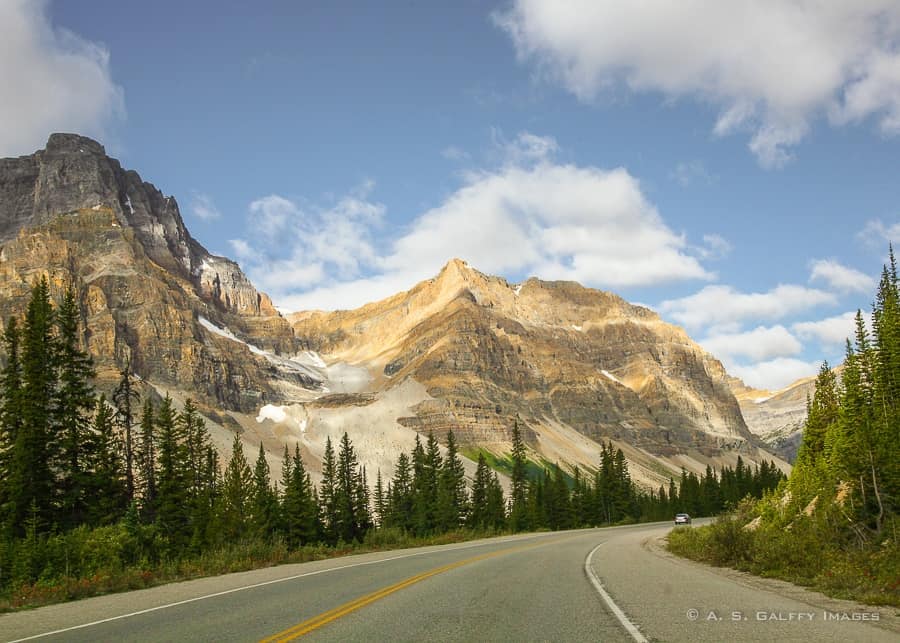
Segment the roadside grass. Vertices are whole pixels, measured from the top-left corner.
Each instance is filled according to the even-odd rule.
[[[788,527],[763,524],[755,530],[746,529],[748,521],[738,513],[721,516],[712,524],[697,528],[673,530],[668,537],[668,550],[676,555],[716,566],[729,567],[764,577],[775,578],[817,590],[832,597],[860,601],[867,604],[900,607],[900,544],[894,536],[900,525],[892,524],[884,531],[893,536],[860,546],[859,542],[834,538],[834,531],[818,521],[800,516]]]
[[[66,552],[73,559],[58,571],[52,565],[45,568],[37,582],[12,584],[0,594],[0,613],[32,608],[94,596],[152,587],[168,583],[287,564],[300,563],[365,553],[454,543],[501,535],[507,532],[480,532],[461,530],[425,537],[412,536],[399,529],[374,530],[362,543],[339,543],[334,546],[319,544],[290,548],[282,541],[269,542],[251,540],[230,544],[198,555],[174,559],[164,559],[154,563],[146,560],[134,565],[122,565],[114,552],[97,560],[84,560],[91,555],[89,546],[79,551]],[[82,573],[72,573],[77,568]]]

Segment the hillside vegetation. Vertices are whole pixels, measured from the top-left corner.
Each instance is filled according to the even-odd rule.
[[[883,269],[872,312],[870,335],[861,311],[857,311],[855,339],[847,342],[845,366],[840,383],[826,363],[820,369],[813,398],[808,400],[806,425],[797,460],[789,479],[758,501],[744,501],[735,512],[720,517],[713,525],[693,530],[679,530],[669,535],[670,550],[695,559],[813,586],[831,594],[878,604],[900,605],[900,441],[900,302],[896,262],[891,249],[890,264]]]

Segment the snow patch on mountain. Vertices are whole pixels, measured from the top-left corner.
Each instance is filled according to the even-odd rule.
[[[600,373],[612,381],[620,385],[626,386],[622,381],[608,371],[603,368]]]
[[[338,362],[328,365],[316,351],[305,351],[289,357],[274,354],[238,338],[230,329],[220,327],[200,315],[199,322],[204,328],[217,335],[244,345],[254,354],[261,356],[284,372],[304,374],[322,383],[320,393],[356,393],[365,391],[373,378],[367,369],[342,362]]]

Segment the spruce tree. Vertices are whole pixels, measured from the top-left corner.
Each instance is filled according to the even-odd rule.
[[[509,523],[512,531],[521,531],[527,528],[527,476],[525,447],[517,421],[515,421],[512,436],[512,469],[511,478]]]
[[[245,535],[250,523],[253,485],[253,474],[245,457],[240,436],[236,432],[232,445],[232,455],[223,475],[221,495],[221,503],[220,526],[223,537],[227,542],[240,539]]]
[[[357,466],[357,473],[355,477],[355,496],[356,518],[356,538],[362,540],[366,533],[373,527],[373,523],[370,506],[371,500],[365,466]]]
[[[178,428],[178,433],[183,440],[185,455],[187,459],[186,466],[188,477],[188,495],[193,503],[203,493],[203,489],[209,478],[209,472],[205,470],[204,463],[208,449],[212,444],[206,424],[192,400],[188,398],[177,418]]]
[[[57,361],[53,331],[55,316],[50,300],[49,289],[45,276],[32,289],[21,337],[21,393],[19,405],[21,422],[12,451],[10,470],[7,517],[16,534],[22,535],[26,520],[31,519],[37,534],[46,531],[55,521],[55,504],[58,489],[57,478],[50,464],[58,461],[58,437],[55,433],[52,411],[57,385]]]
[[[284,490],[282,508],[282,520],[287,540],[290,546],[295,547],[317,541],[320,529],[318,501],[309,475],[306,471],[301,456],[298,443],[292,458],[288,456],[287,445],[284,454],[283,482]]]
[[[478,530],[483,530],[488,528],[490,524],[489,507],[489,495],[491,479],[491,473],[483,453],[479,452],[476,470],[473,478],[470,519],[468,525],[472,528]]]
[[[380,468],[377,472],[376,482],[374,492],[374,521],[377,527],[383,527],[385,518],[387,506],[387,500]]]
[[[409,531],[413,528],[413,495],[414,495],[412,466],[410,457],[405,453],[401,453],[398,459],[393,478],[389,486],[390,490],[388,496],[388,525]]]
[[[506,524],[506,505],[504,497],[503,490],[496,473],[492,473],[489,478],[487,497],[486,524],[489,528],[497,530],[505,528]]]
[[[322,520],[325,539],[330,543],[335,543],[338,537],[337,524],[338,520],[337,513],[337,466],[333,446],[329,435],[327,436],[322,467],[322,482],[320,488],[319,500],[322,512]]]
[[[156,426],[158,433],[158,460],[159,468],[157,476],[156,522],[167,537],[174,551],[179,551],[189,538],[189,501],[190,477],[187,468],[187,454],[183,438],[173,405],[172,399],[167,395],[163,400],[156,414]]]
[[[12,316],[8,321],[3,337],[3,344],[7,362],[0,377],[0,531],[0,535],[11,532],[15,499],[19,494],[11,487],[14,481],[13,468],[15,447],[22,423],[21,397],[22,393],[22,367],[20,359],[20,339],[21,335],[16,318]]]
[[[270,480],[270,469],[266,459],[263,445],[261,441],[258,454],[254,469],[251,514],[254,533],[260,538],[267,539],[273,535],[277,526],[278,514],[278,503],[276,494]]]
[[[127,493],[114,424],[114,415],[106,400],[102,394],[97,400],[93,423],[96,445],[94,459],[91,463],[93,474],[90,478],[88,512],[90,525],[112,524],[123,516],[128,505]]]
[[[362,509],[359,504],[358,489],[358,464],[354,449],[346,431],[341,438],[336,468],[335,505],[335,531],[338,538],[346,542],[350,542],[357,539],[360,535],[361,526],[360,513]]]
[[[439,474],[437,500],[436,520],[439,531],[446,531],[459,528],[464,522],[468,511],[465,472],[462,462],[458,455],[458,450],[453,432],[449,430],[447,434],[447,451]]]
[[[138,452],[138,458],[140,473],[140,485],[141,493],[140,504],[142,518],[147,522],[155,522],[157,498],[157,441],[155,411],[151,401],[148,397],[144,403],[140,423],[140,442]]]
[[[88,463],[95,457],[96,446],[91,428],[91,415],[95,408],[95,395],[91,381],[95,374],[92,359],[80,346],[82,342],[80,334],[80,313],[74,291],[68,288],[56,317],[58,336],[54,343],[59,382],[53,398],[53,433],[59,437],[58,469],[61,473],[60,485],[62,514],[60,519],[64,527],[71,528],[80,525],[86,518],[90,472]]]
[[[136,465],[134,431],[136,411],[140,404],[140,394],[136,388],[134,375],[131,369],[131,362],[129,357],[120,373],[120,380],[113,394],[113,399],[116,409],[116,419],[122,438],[126,487],[126,494],[130,504],[136,497],[135,483],[135,471]]]

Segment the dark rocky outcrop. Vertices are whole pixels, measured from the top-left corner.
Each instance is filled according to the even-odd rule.
[[[274,308],[267,295],[257,292],[236,263],[210,254],[186,229],[176,201],[107,155],[99,142],[73,134],[52,134],[45,149],[25,157],[0,159],[0,315],[21,314],[31,285],[39,275],[47,276],[56,295],[71,284],[77,287],[88,328],[85,339],[97,361],[102,381],[110,382],[126,359],[130,359],[137,373],[159,385],[179,389],[229,409],[255,411],[262,402],[284,398],[283,380],[301,387],[316,384],[308,378],[279,372],[276,363],[250,351],[245,344],[220,336],[198,321],[202,317],[259,347],[278,352],[294,352],[299,347],[288,324]]]

